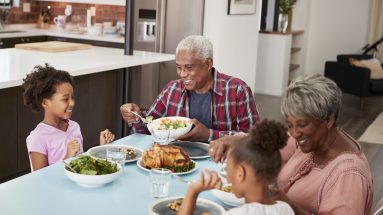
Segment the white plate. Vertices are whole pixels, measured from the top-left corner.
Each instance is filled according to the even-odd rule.
[[[105,144],[107,145],[98,146],[90,148],[87,152],[90,156],[96,159],[101,159],[106,160],[106,149],[111,147],[116,148],[121,148],[125,150],[128,149],[134,150],[136,152],[137,156],[133,157],[131,157],[127,155],[125,162],[126,163],[128,163],[133,162],[137,160],[142,156],[143,152],[143,150],[135,147],[124,145],[119,145],[109,144]]]
[[[225,209],[220,205],[210,200],[199,198],[198,197],[196,207],[193,214],[199,215],[203,213],[203,212],[207,212],[210,215],[220,215],[224,213]],[[173,197],[163,198],[156,201],[151,205],[150,205],[148,209],[150,215],[174,215],[177,213],[176,212],[170,209],[167,205],[171,202],[177,199],[184,198],[180,196],[178,197]]]
[[[176,141],[168,144],[169,145],[173,145],[178,146],[182,148],[187,152],[188,152],[190,158],[193,159],[201,159],[208,158],[210,157],[209,152],[209,145],[205,143],[200,142],[182,141]]]
[[[192,169],[186,172],[182,172],[174,173],[172,174],[179,175],[183,175],[191,173],[197,170],[198,166],[196,162],[192,160],[191,160],[195,165],[196,166]],[[142,164],[142,160],[141,158],[137,160],[137,166],[141,169],[147,172],[150,172],[150,169],[145,168]]]
[[[237,207],[243,205],[245,202],[244,198],[238,198],[232,193],[226,192],[222,190],[214,189],[210,191],[213,192],[211,193],[225,204],[233,207]]]

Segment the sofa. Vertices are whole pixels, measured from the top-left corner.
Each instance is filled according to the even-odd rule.
[[[325,64],[325,71],[324,75],[329,78],[336,82],[340,89],[345,93],[351,94],[360,97],[360,107],[363,111],[364,107],[365,98],[373,96],[383,96],[383,79],[370,79],[370,69],[353,65],[349,63],[349,59],[352,58],[359,60],[371,59],[373,57],[370,55],[354,54],[343,54],[337,56],[337,61],[327,61]]]

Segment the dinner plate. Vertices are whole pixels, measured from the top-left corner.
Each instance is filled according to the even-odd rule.
[[[208,158],[210,157],[209,152],[209,145],[205,143],[200,142],[182,141],[177,141],[167,144],[170,145],[174,145],[178,146],[182,148],[189,153],[190,158],[193,159],[201,159]]]
[[[117,148],[121,148],[125,150],[133,150],[136,152],[136,156],[126,155],[125,163],[128,163],[133,162],[137,160],[142,156],[143,150],[135,147],[124,145],[119,145],[107,144],[105,145],[93,147],[91,148],[87,151],[90,156],[97,159],[106,159],[106,149],[110,147]]]
[[[192,161],[195,165],[196,166],[192,169],[186,172],[182,172],[174,173],[172,174],[179,175],[183,175],[191,173],[197,170],[198,166],[196,162],[192,160]],[[141,169],[147,172],[150,172],[150,169],[146,168],[142,165],[142,160],[141,158],[137,160],[137,166]]]
[[[193,214],[196,215],[200,215],[205,212],[206,213],[210,215],[220,215],[224,213],[225,209],[220,205],[210,200],[205,199],[201,198],[199,198],[198,197],[196,206]],[[149,214],[152,215],[176,215],[176,212],[169,208],[168,205],[171,202],[177,199],[184,198],[182,197],[169,197],[167,198],[163,198],[156,201],[151,205],[149,207]]]

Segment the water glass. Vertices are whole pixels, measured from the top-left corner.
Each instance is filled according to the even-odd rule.
[[[171,171],[167,169],[163,168],[154,168],[156,169],[151,169],[150,174],[151,191],[151,195],[156,198],[160,198],[167,197],[169,193],[169,184],[171,177]]]
[[[106,157],[108,161],[112,161],[121,164],[122,168],[124,166],[126,155],[123,149],[122,148],[114,147],[109,147],[107,148]]]

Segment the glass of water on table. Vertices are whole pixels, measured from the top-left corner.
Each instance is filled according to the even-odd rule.
[[[221,168],[219,173],[221,176],[226,178],[227,174],[227,159],[225,159],[221,165]],[[225,136],[232,136],[238,133],[237,131],[233,130],[228,130],[226,131],[219,131],[219,138],[221,138]]]
[[[108,147],[106,153],[106,157],[108,161],[112,161],[117,163],[120,164],[122,169],[123,169],[125,163],[126,155],[126,154],[123,148],[115,147]]]
[[[167,197],[169,193],[169,183],[171,179],[171,172],[169,169],[161,168],[154,168],[150,170],[150,183],[151,183],[150,187],[151,191],[151,195],[156,198],[160,198]]]

